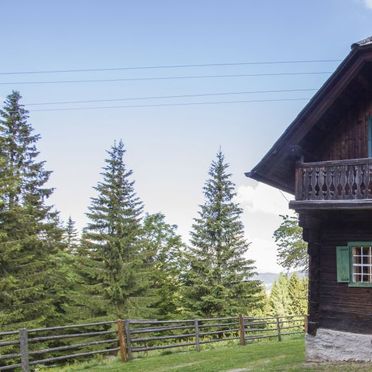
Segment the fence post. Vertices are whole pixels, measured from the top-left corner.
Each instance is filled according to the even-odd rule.
[[[305,315],[304,318],[304,330],[306,336],[308,329],[308,315]]]
[[[124,320],[124,335],[126,343],[127,351],[127,360],[131,360],[132,358],[132,349],[131,345],[130,328],[130,320]]]
[[[280,318],[278,315],[276,318],[277,325],[278,341],[282,341],[281,331],[280,324]]]
[[[246,344],[245,335],[245,320],[242,314],[240,314],[239,317],[239,329],[240,345],[244,345]]]
[[[198,320],[194,320],[195,334],[195,350],[199,352],[200,350],[200,341],[199,326],[199,322]]]
[[[128,361],[127,347],[126,342],[123,319],[122,321],[121,319],[117,320],[117,329],[119,345],[120,354],[120,358],[122,362],[124,362]]]
[[[19,341],[20,345],[21,363],[21,367],[23,372],[30,372],[29,361],[28,338],[28,333],[27,329],[24,328],[19,330]]]

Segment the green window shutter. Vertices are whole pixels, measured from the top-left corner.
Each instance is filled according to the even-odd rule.
[[[350,254],[349,247],[345,246],[336,247],[337,271],[337,282],[349,282],[350,280]]]

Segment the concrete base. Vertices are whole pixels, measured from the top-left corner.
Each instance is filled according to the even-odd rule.
[[[306,360],[310,362],[329,361],[355,361],[372,362],[372,335],[359,334],[318,328],[316,336],[306,335]]]

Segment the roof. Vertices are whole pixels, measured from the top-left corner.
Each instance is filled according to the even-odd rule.
[[[258,164],[249,172],[244,173],[246,176],[269,185],[290,193],[294,194],[294,182],[296,158],[297,149],[300,144],[319,121],[336,101],[338,97],[342,94],[364,65],[368,62],[372,62],[372,37],[370,37],[352,44],[350,52],[333,73],[306,105]]]
[[[372,44],[372,36],[369,37],[360,41],[356,42],[351,45],[351,49],[353,49],[357,47],[364,46],[371,44]]]

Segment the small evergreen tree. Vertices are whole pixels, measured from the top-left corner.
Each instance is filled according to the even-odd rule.
[[[78,232],[75,226],[75,221],[72,220],[71,215],[68,219],[65,229],[65,240],[67,248],[69,252],[75,254],[78,246],[79,242]]]
[[[291,299],[289,294],[289,290],[288,285],[289,284],[287,275],[280,273],[278,280],[274,282],[269,299],[270,305],[271,313],[276,316],[287,316],[292,314]]]
[[[82,249],[91,260],[86,266],[90,270],[96,267],[97,271],[89,274],[92,280],[91,284],[102,297],[107,299],[110,306],[109,311],[116,316],[123,318],[129,315],[142,315],[140,310],[145,308],[147,304],[145,295],[148,284],[142,270],[143,264],[139,245],[141,229],[141,217],[143,206],[134,190],[134,182],[130,180],[133,171],[128,170],[124,162],[125,149],[122,140],[118,144],[114,144],[108,154],[102,174],[103,179],[95,188],[97,196],[92,198],[88,214],[89,222],[83,233],[84,243]]]
[[[307,315],[307,307],[308,303],[307,298],[307,282],[308,282],[307,278],[300,278],[297,273],[292,273],[289,279],[288,285],[288,289],[289,295],[291,302],[291,313],[294,315]]]
[[[177,316],[179,303],[180,289],[180,259],[183,247],[184,247],[181,238],[176,232],[177,226],[165,223],[165,215],[158,213],[145,216],[143,223],[143,231],[141,245],[144,255],[144,262],[149,275],[149,286],[152,299],[152,312],[150,316],[157,319],[162,319],[173,318]]]
[[[31,126],[28,122],[28,113],[20,102],[21,98],[19,92],[14,92],[8,96],[0,113],[1,168],[0,219],[0,326],[13,324],[13,327],[24,327],[47,326],[52,319],[54,324],[63,317],[64,311],[63,307],[65,299],[58,290],[61,286],[60,270],[62,263],[57,259],[59,251],[63,248],[62,237],[62,231],[58,222],[58,215],[52,208],[45,203],[52,193],[53,189],[45,187],[51,172],[44,169],[44,162],[37,160],[39,154],[35,145],[40,137],[34,134]]]
[[[209,178],[204,187],[205,202],[200,207],[199,217],[195,219],[191,235],[191,245],[185,255],[185,259],[188,267],[184,280],[184,306],[186,311],[197,316],[214,316],[235,315],[239,313],[248,313],[252,309],[261,305],[263,290],[260,282],[252,279],[254,275],[254,261],[246,258],[249,245],[244,238],[243,225],[241,219],[242,209],[234,202],[235,192],[235,186],[231,180],[231,174],[227,172],[229,166],[224,160],[224,155],[219,150],[216,160],[212,162],[209,172]]]

